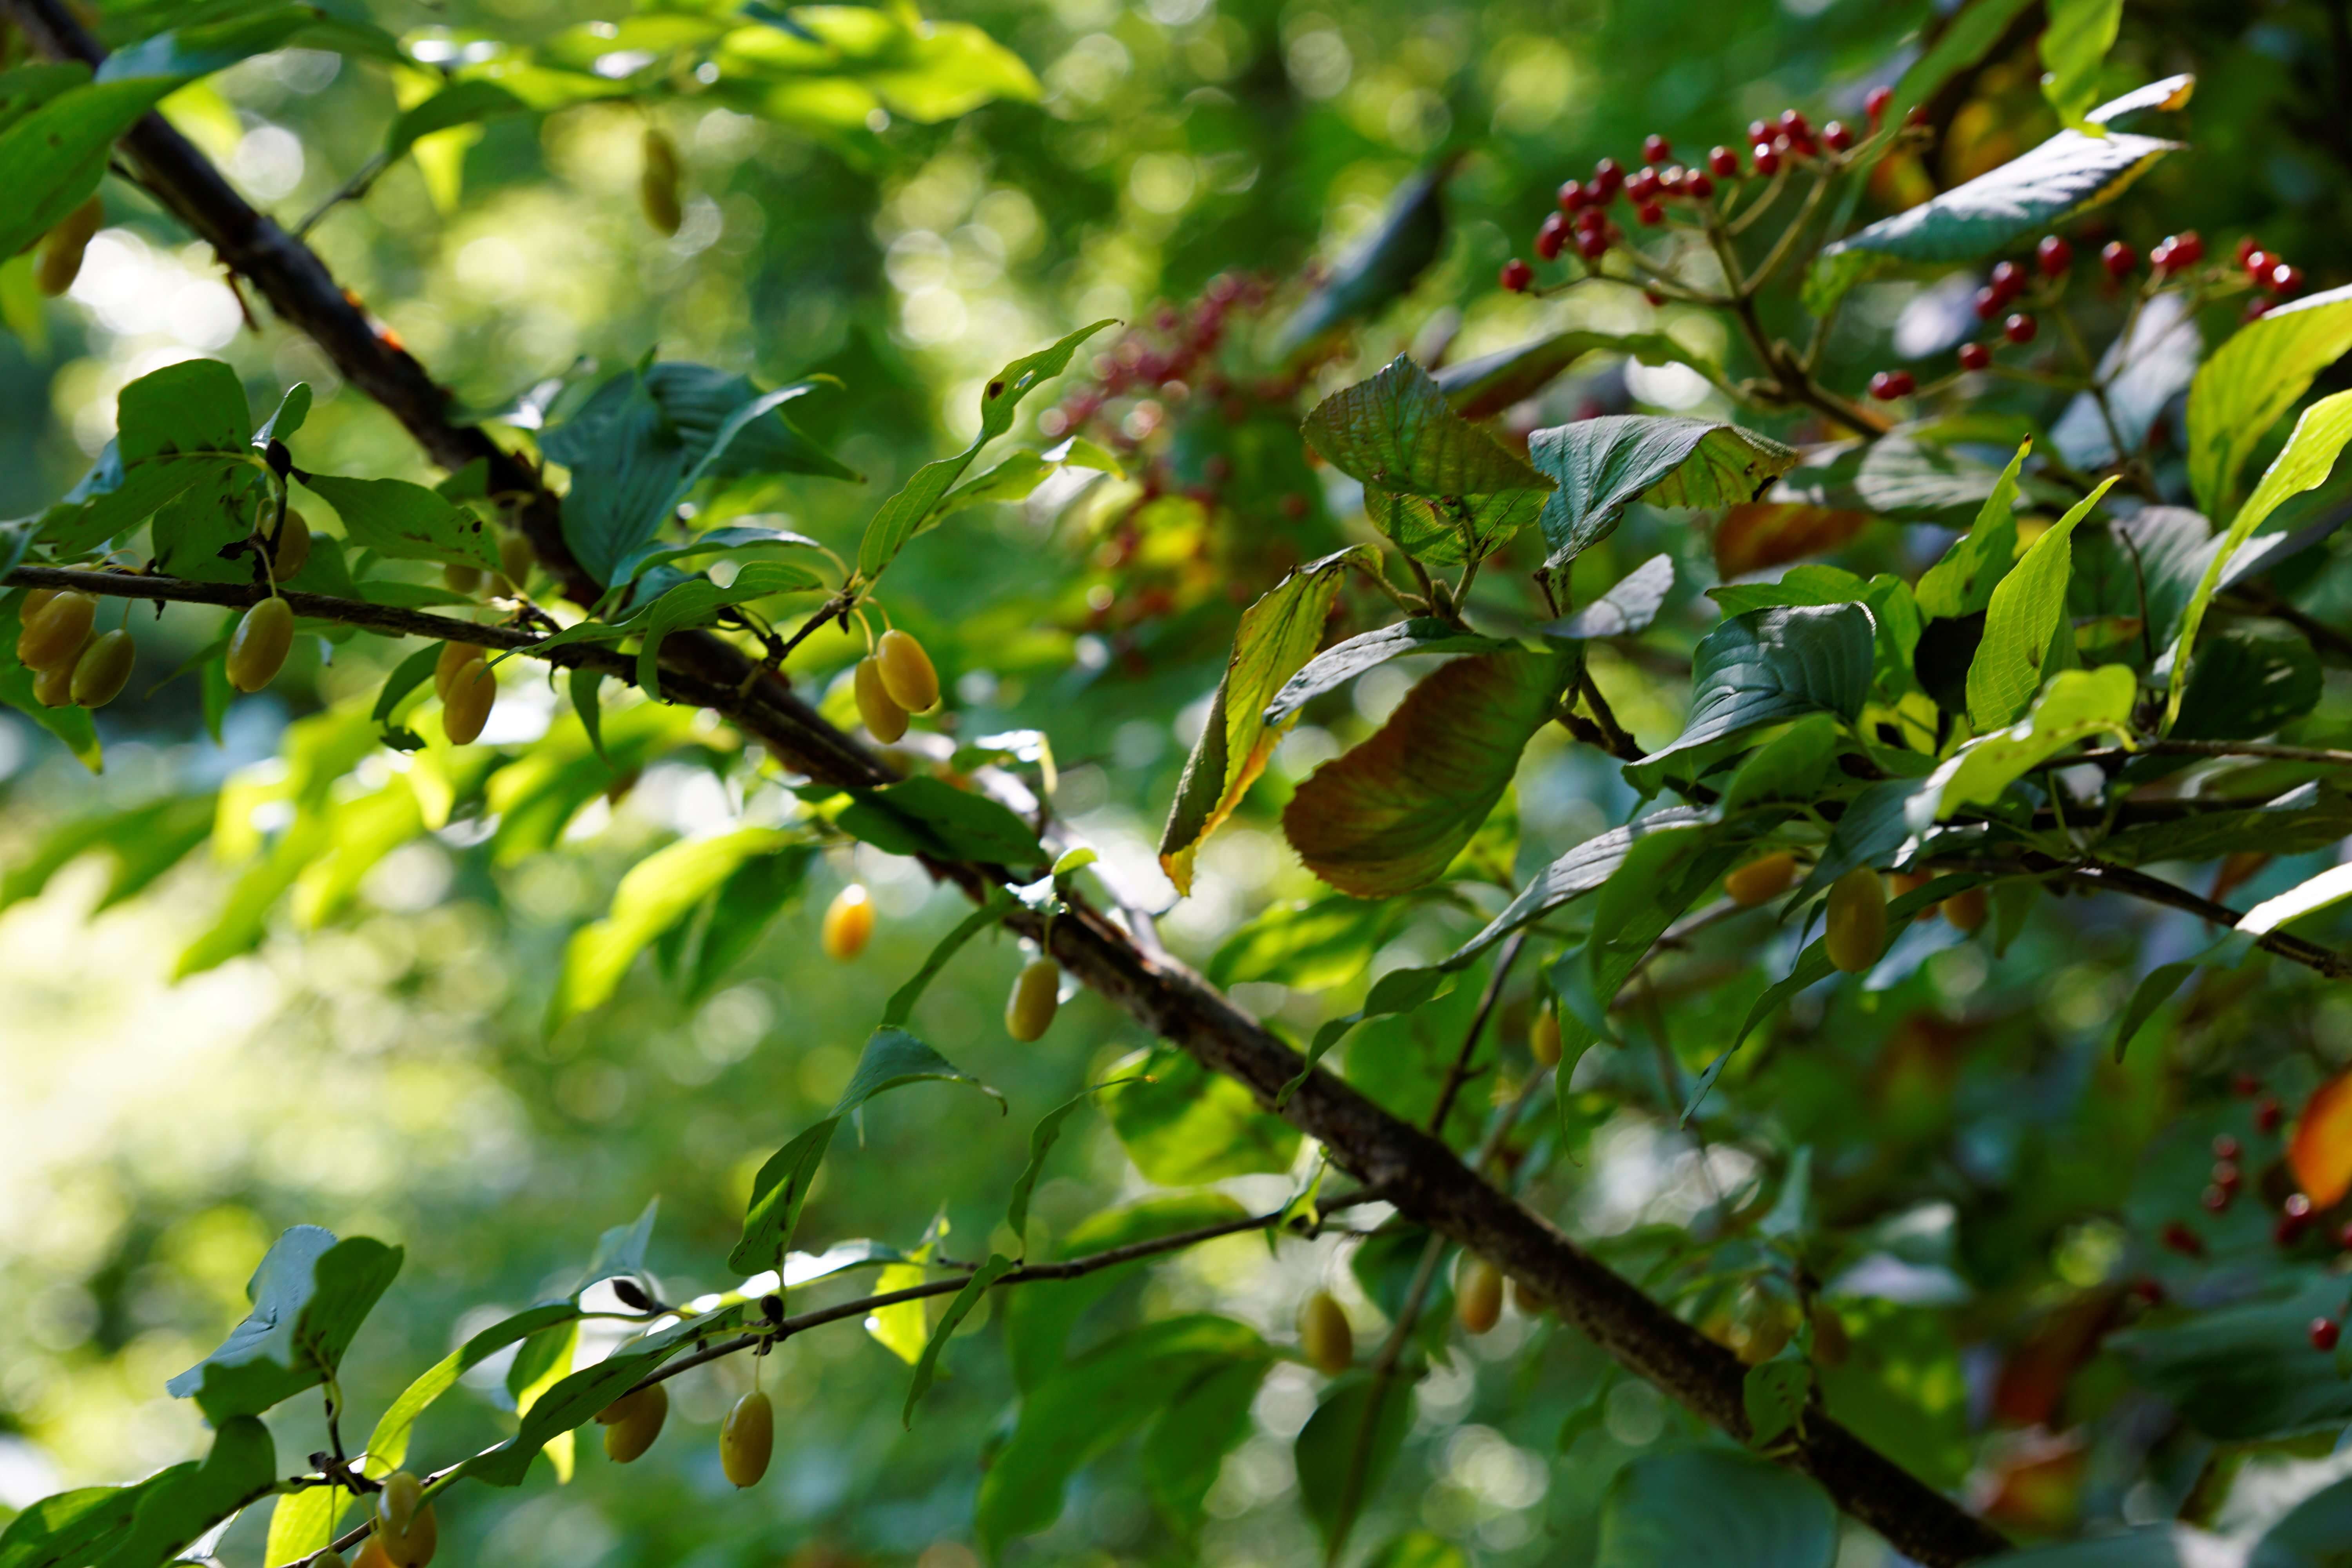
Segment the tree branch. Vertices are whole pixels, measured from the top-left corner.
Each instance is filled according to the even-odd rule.
[[[1420,1223],[1477,1252],[1549,1301],[1612,1356],[1729,1434],[1745,1436],[1742,1363],[1463,1163],[1447,1147],[1326,1072],[1315,1071],[1280,1107],[1280,1113],[1327,1145],[1335,1162]],[[313,337],[347,381],[384,404],[437,463],[452,468],[486,459],[493,494],[514,494],[524,534],[568,595],[585,604],[601,593],[564,546],[559,503],[533,468],[499,447],[479,429],[449,423],[446,396],[414,358],[378,332],[310,249],[248,206],[188,142],[152,114],[123,139],[122,149],[162,201],[262,293],[283,318]],[[1007,923],[1041,942],[1076,976],[1208,1067],[1244,1083],[1268,1109],[1302,1066],[1298,1054],[1176,960],[1141,952],[1125,931],[1088,905],[1076,901],[1050,925],[1024,908]],[[2007,1548],[2000,1533],[1824,1415],[1775,1456],[1817,1479],[1838,1504],[1911,1558],[1930,1565],[1958,1564]],[[897,775],[730,645],[703,634],[675,634],[662,644],[665,689],[719,711],[819,782],[871,785]],[[97,63],[105,53],[59,0],[0,0],[0,6],[42,54]],[[1001,868],[929,860],[929,869],[977,897],[1005,879]]]

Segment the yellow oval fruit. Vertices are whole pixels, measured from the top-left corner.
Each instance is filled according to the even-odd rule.
[[[48,588],[35,588],[27,591],[18,605],[20,630],[30,624],[44,607],[57,597],[60,590]]]
[[[1338,1375],[1353,1365],[1354,1351],[1351,1327],[1342,1307],[1329,1292],[1318,1290],[1307,1296],[1300,1310],[1298,1326],[1301,1346],[1309,1362],[1327,1375]]]
[[[940,698],[939,676],[929,656],[918,640],[904,631],[894,629],[884,633],[877,641],[874,656],[884,689],[896,704],[912,713],[926,712],[938,705]]]
[[[482,658],[486,651],[479,647],[456,642],[446,642],[436,659],[434,675],[435,691],[446,702],[450,679],[471,660]]]
[[[1875,965],[1886,946],[1886,899],[1884,882],[1876,871],[1865,867],[1849,871],[1835,880],[1828,896],[1824,942],[1826,953],[1837,970],[1857,974]]]
[[[307,563],[311,551],[311,532],[300,511],[289,507],[286,513],[270,564],[273,580],[282,582],[299,574]]]
[[[88,244],[103,224],[104,212],[100,198],[95,193],[49,231],[41,242],[34,268],[37,285],[44,295],[54,298],[65,295],[78,277]]]
[[[1756,1303],[1752,1310],[1743,1314],[1735,1352],[1745,1364],[1753,1365],[1774,1359],[1794,1336],[1797,1322],[1794,1307],[1768,1301]]]
[[[442,575],[446,585],[451,592],[470,595],[478,592],[482,586],[483,574],[481,567],[467,564],[450,563],[445,565]]]
[[[648,225],[666,237],[674,236],[682,225],[682,209],[679,189],[679,164],[675,145],[665,132],[656,128],[648,128],[644,134],[640,186],[641,207]]]
[[[1025,1042],[1038,1040],[1050,1026],[1057,1009],[1061,973],[1057,962],[1042,956],[1026,965],[1016,979],[1007,1003],[1005,1016],[1007,1031],[1015,1040]]]
[[[36,670],[33,687],[34,696],[44,707],[56,708],[72,706],[74,700],[71,690],[74,663],[64,663]]]
[[[773,1409],[768,1394],[756,1390],[744,1395],[730,1410],[723,1422],[720,1436],[720,1455],[723,1472],[738,1489],[754,1486],[763,1476],[770,1464],[773,1440]]]
[[[1925,887],[1934,879],[1932,873],[1925,870],[1893,872],[1887,879],[1887,894],[1890,899],[1900,898]],[[1931,903],[1916,911],[1914,922],[1924,922],[1937,917],[1941,903]]]
[[[437,1523],[432,1504],[425,1503],[417,1508],[404,1532],[395,1533],[379,1521],[375,1534],[386,1560],[396,1568],[427,1568],[437,1549]]]
[[[1944,918],[1958,930],[1971,934],[1984,924],[1989,913],[1989,901],[1986,889],[1980,886],[1968,889],[1943,900],[1941,908]]]
[[[608,1456],[614,1463],[628,1463],[642,1456],[656,1439],[667,1418],[668,1398],[665,1388],[657,1384],[624,1395],[600,1413],[597,1419],[605,1426],[604,1445]]]
[[[380,1541],[372,1531],[365,1541],[352,1564],[352,1568],[393,1568],[389,1559],[385,1554]]]
[[[81,706],[93,709],[104,706],[118,697],[127,684],[135,661],[135,647],[129,632],[120,629],[98,637],[86,647],[70,669],[71,700]]]
[[[821,946],[827,956],[841,961],[854,960],[865,948],[875,926],[875,914],[869,895],[862,885],[853,883],[844,888],[826,909],[821,926]]]
[[[860,660],[854,670],[853,683],[856,703],[866,728],[876,741],[887,745],[902,738],[908,725],[908,713],[887,691],[877,658],[870,656]]]
[[[1794,854],[1780,850],[1748,862],[1725,876],[1724,891],[1737,905],[1754,908],[1787,891],[1795,882],[1798,866]]]
[[[231,685],[240,691],[250,693],[267,687],[279,672],[290,650],[294,616],[285,599],[274,595],[253,605],[240,620],[231,637],[226,656],[226,670]]]
[[[307,1568],[349,1568],[345,1559],[331,1546],[321,1549],[307,1560]]]
[[[1550,1007],[1539,1007],[1529,1028],[1529,1047],[1531,1055],[1539,1066],[1548,1068],[1557,1066],[1562,1058],[1562,1038],[1560,1026],[1556,1013]]]
[[[1499,1321],[1504,1298],[1504,1278],[1499,1269],[1484,1258],[1465,1252],[1458,1268],[1455,1285],[1457,1319],[1467,1332],[1475,1335],[1489,1331]]]
[[[453,745],[469,745],[479,737],[493,706],[497,691],[497,679],[479,657],[465,662],[450,678],[445,696],[442,721],[445,734]]]
[[[24,622],[16,647],[18,659],[28,668],[38,670],[60,664],[69,667],[89,637],[98,605],[95,596],[79,592],[58,592]]]
[[[499,550],[502,574],[513,594],[520,594],[526,590],[536,564],[536,554],[529,540],[520,532],[509,531],[501,538]]]
[[[375,1513],[378,1526],[396,1534],[404,1534],[409,1530],[422,1500],[422,1483],[414,1474],[404,1470],[395,1472],[386,1479],[377,1497]]]

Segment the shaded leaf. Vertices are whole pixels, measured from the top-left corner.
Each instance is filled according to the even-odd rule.
[[[114,142],[182,82],[177,77],[142,77],[125,80],[86,82],[50,94],[0,132],[0,168],[9,171],[9,200],[0,211],[0,257],[11,257],[26,248],[97,190]],[[51,74],[43,79],[44,87],[58,87],[65,79]]]
[[[1459,970],[1504,936],[1602,887],[1623,863],[1633,847],[1644,837],[1716,821],[1715,814],[1704,808],[1677,806],[1659,810],[1626,826],[1612,828],[1580,844],[1554,860],[1483,929],[1444,962],[1445,970]]]
[[[1401,1375],[1379,1386],[1376,1406],[1374,1379],[1368,1373],[1351,1373],[1333,1383],[1295,1440],[1294,1454],[1301,1505],[1328,1544],[1335,1541],[1381,1492],[1382,1483],[1393,1467],[1411,1425],[1414,1406],[1413,1378]],[[1360,1436],[1367,1433],[1360,1467],[1356,1463]],[[1357,1477],[1351,1492],[1349,1476]]]
[[[1567,617],[1541,628],[1546,636],[1583,640],[1637,635],[1652,625],[1672,590],[1675,575],[1672,557],[1663,553],[1654,556],[1619,580],[1601,597]]]
[[[1612,1480],[1601,1516],[1595,1568],[1656,1568],[1668,1563],[1718,1562],[1748,1568],[1830,1568],[1837,1554],[1838,1521],[1835,1508],[1815,1484],[1791,1470],[1725,1448],[1696,1448],[1635,1458]]]
[[[260,1263],[247,1289],[254,1310],[214,1352],[165,1385],[173,1397],[193,1398],[216,1426],[233,1416],[256,1415],[331,1377],[362,1323],[400,1268],[403,1250],[362,1237],[338,1242],[332,1233],[314,1226],[297,1226],[282,1234]]]
[[[1859,715],[1871,686],[1875,623],[1866,607],[1850,605],[1769,608],[1730,617],[1699,642],[1693,658],[1693,696],[1683,732],[1672,743],[1643,759],[1645,770],[1664,759],[1763,724],[1824,710],[1851,721]]]
[[[849,789],[851,803],[835,816],[835,824],[845,831],[889,853],[974,861],[1016,868],[1039,865],[1045,858],[1034,828],[998,801],[926,775],[870,790]]]
[[[1721,507],[1755,500],[1768,480],[1791,468],[1799,458],[1794,449],[1735,426],[1677,416],[1622,415],[1601,416],[1535,432],[1530,440],[1530,461],[1559,486],[1544,504],[1540,520],[1548,551],[1543,569],[1555,573],[1615,531],[1626,509],[1637,500],[1665,508]]]
[[[902,1425],[910,1430],[914,1410],[936,1378],[938,1360],[946,1344],[997,1279],[1015,1267],[1013,1260],[993,1253],[973,1273],[950,1302],[926,1341],[915,1365],[902,1415]]]
[[[2014,510],[2019,470],[2031,449],[2031,443],[2021,444],[1986,497],[1972,525],[1919,580],[1915,594],[1922,613],[1932,618],[1959,617],[1988,609],[1995,588],[2015,565],[2017,531]]]
[[[1465,632],[1444,621],[1432,618],[1412,618],[1347,639],[1314,658],[1282,687],[1265,709],[1262,721],[1268,727],[1286,726],[1308,701],[1344,684],[1368,669],[1399,657],[1415,654],[1495,652],[1516,648],[1516,644]]]
[[[393,479],[357,479],[315,474],[302,482],[334,508],[352,543],[385,558],[435,561],[496,571],[499,565],[496,538],[478,516],[422,486]]]
[[[1146,1178],[1161,1186],[1199,1185],[1242,1174],[1287,1172],[1294,1163],[1301,1133],[1287,1122],[1259,1109],[1249,1089],[1236,1079],[1211,1071],[1182,1052],[1166,1048],[1126,1058],[1115,1070],[1123,1076],[1139,1075],[1106,1103],[1106,1114],[1129,1155]]]
[[[1857,510],[1823,508],[1808,502],[1747,501],[1730,507],[1717,524],[1713,537],[1717,574],[1728,580],[1810,555],[1826,553],[1845,544],[1874,521],[1870,513]]]
[[[1450,158],[1402,183],[1392,195],[1381,226],[1364,244],[1337,266],[1281,327],[1273,352],[1277,358],[1286,358],[1343,324],[1375,314],[1405,292],[1439,256],[1448,231],[1442,194],[1456,161]]]
[[[2128,666],[2112,665],[2090,671],[2067,670],[2053,678],[2021,721],[1968,742],[1927,777],[1909,797],[1906,817],[1911,831],[1919,832],[1968,805],[1990,805],[2014,781],[2076,743],[2101,737],[2129,742],[2128,720],[2137,695],[2137,681]]]
[[[1436,382],[1455,411],[1473,421],[1490,417],[1536,395],[1589,353],[1613,352],[1652,365],[1681,363],[1712,375],[1719,367],[1665,332],[1616,334],[1581,331],[1564,331],[1492,354],[1444,367],[1434,373]]]
[[[2352,1416],[2352,1383],[2322,1371],[2328,1363],[2312,1350],[2306,1332],[2313,1320],[2340,1312],[2346,1291],[2341,1279],[2298,1270],[2259,1300],[2210,1309],[2179,1320],[2137,1327],[2112,1336],[2105,1343],[2121,1358],[2134,1383],[2168,1399],[2187,1422],[2206,1436],[2222,1442],[2257,1442],[2344,1426]]]

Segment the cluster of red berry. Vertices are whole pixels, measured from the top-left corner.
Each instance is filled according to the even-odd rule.
[[[1559,210],[1548,216],[1532,242],[1538,258],[1552,262],[1571,247],[1588,263],[1597,262],[1624,237],[1609,217],[1610,209],[1621,192],[1627,199],[1637,223],[1654,227],[1666,222],[1668,201],[1706,201],[1716,195],[1717,182],[1744,178],[1741,157],[1732,147],[1716,145],[1700,166],[1675,163],[1672,144],[1660,133],[1644,137],[1641,166],[1629,174],[1615,158],[1600,159],[1589,179],[1566,181],[1556,193]],[[1755,174],[1768,178],[1780,172],[1786,161],[1845,153],[1857,143],[1853,129],[1834,119],[1816,131],[1803,112],[1790,107],[1774,121],[1753,121],[1747,129],[1749,161]],[[1535,271],[1527,260],[1514,257],[1503,265],[1498,279],[1505,289],[1522,293],[1534,286]],[[1894,96],[1891,87],[1873,88],[1864,103],[1870,132],[1876,132]]]
[[[2249,282],[2266,297],[2251,300],[2244,313],[2246,321],[2256,319],[2269,310],[2274,303],[2301,292],[2306,282],[2303,271],[2264,247],[2252,236],[2240,241],[2234,258]]]
[[[1258,274],[1218,275],[1185,310],[1163,303],[1156,308],[1149,329],[1130,329],[1107,352],[1093,358],[1091,381],[1081,383],[1040,418],[1040,428],[1050,438],[1076,429],[1099,414],[1108,402],[1128,395],[1151,395],[1165,402],[1184,400],[1196,393],[1222,401],[1234,395],[1234,387],[1213,366],[1233,312],[1262,310],[1271,294],[1270,281]],[[1150,431],[1115,433],[1126,446]]]

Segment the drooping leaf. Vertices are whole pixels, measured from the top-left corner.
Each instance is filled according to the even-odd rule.
[[[1350,1373],[1331,1384],[1293,1444],[1300,1503],[1328,1544],[1356,1521],[1371,1500],[1379,1497],[1389,1471],[1393,1468],[1411,1424],[1415,1401],[1411,1376],[1400,1376],[1378,1384],[1369,1373]]]
[[[1469,657],[1443,667],[1418,684],[1373,737],[1318,770],[1300,784],[1283,815],[1285,835],[1312,872],[1330,885],[1360,897],[1386,897],[1423,886],[1440,876],[1500,800],[1528,740],[1553,718],[1580,662],[1576,657],[1519,652]]]
[[[1058,1373],[1070,1359],[1068,1342],[1074,1329],[1088,1309],[1126,1284],[1143,1265],[1139,1261],[1108,1267],[1071,1279],[1030,1282],[1004,1297],[1003,1316],[1005,1352],[1014,1385],[1025,1394]],[[1246,1219],[1249,1213],[1229,1195],[1212,1189],[1145,1199],[1095,1214],[1057,1238],[1053,1256],[1065,1259]]]
[[[1914,108],[1927,99],[1954,76],[1979,62],[2032,0],[1969,0],[1948,16],[1934,41],[1912,62],[1897,83],[1888,112],[1896,124]]]
[[[141,1493],[131,1526],[106,1539],[106,1549],[92,1555],[32,1552],[21,1567],[153,1568],[171,1560],[225,1521],[275,1489],[278,1482],[275,1448],[267,1426],[252,1415],[242,1415],[220,1420],[211,1448],[203,1461],[173,1467],[133,1489]],[[8,1560],[5,1545],[0,1545],[0,1563]]]
[[[1602,596],[1568,616],[1543,628],[1546,635],[1581,640],[1635,636],[1652,625],[1672,590],[1675,575],[1672,557],[1663,553],[1652,557],[1612,586]]]
[[[2168,860],[2198,861],[2242,851],[2284,855],[2308,853],[2333,845],[2352,833],[2352,799],[2308,784],[2263,805],[2239,810],[2195,811],[2177,817],[2123,827],[2103,839],[2100,848],[2102,858],[2132,866]]]
[[[752,858],[780,853],[800,842],[797,835],[778,829],[745,828],[730,833],[673,844],[642,859],[621,879],[607,917],[576,931],[568,943],[550,1005],[549,1027],[602,1005],[614,992],[638,953],[692,910]]]
[[[992,1253],[954,1296],[931,1331],[916,1363],[902,1415],[902,1425],[910,1430],[913,1412],[936,1378],[939,1358],[946,1344],[997,1279],[1015,1267],[1015,1260]]]
[[[1970,719],[1981,730],[2009,724],[2021,713],[2053,670],[2048,667],[2053,647],[2062,654],[2071,653],[2073,640],[2064,616],[2073,534],[2077,524],[2095,508],[2116,480],[2110,476],[2041,535],[1993,589],[1988,607],[1985,633],[1968,671],[1967,690]]]
[[[1434,373],[1436,382],[1455,411],[1470,420],[1486,419],[1535,395],[1590,353],[1620,353],[1647,364],[1681,363],[1711,374],[1718,366],[1664,331],[1617,334],[1574,330],[1559,331],[1514,348],[1446,366]]]
[[[1203,1504],[1227,1457],[1253,1430],[1252,1407],[1271,1363],[1253,1357],[1237,1359],[1198,1378],[1169,1401],[1142,1439],[1139,1460],[1147,1491],[1180,1540],[1191,1541],[1202,1522]]]
[[[416,1419],[469,1370],[500,1351],[545,1330],[578,1320],[580,1309],[571,1301],[540,1303],[484,1328],[412,1382],[383,1413],[365,1443],[369,1473],[379,1477],[403,1468]],[[282,1544],[299,1552],[300,1542],[279,1542],[278,1521],[273,1520],[268,1560],[273,1564],[295,1560],[279,1554]],[[280,1500],[278,1513],[286,1514],[289,1504],[320,1494],[338,1503],[349,1500],[338,1489],[324,1488]],[[331,1535],[333,1511],[325,1511],[322,1535],[308,1549],[316,1552]]]
[[[1796,465],[1796,450],[1736,426],[1678,416],[1622,415],[1595,417],[1534,432],[1529,447],[1532,465],[1559,485],[1545,503],[1540,519],[1548,552],[1543,569],[1556,573],[1616,530],[1626,509],[1637,500],[1669,509],[1727,506],[1756,500],[1768,481]]]
[[[1373,559],[1368,548],[1356,545],[1295,570],[1243,613],[1223,679],[1181,777],[1159,849],[1161,867],[1180,893],[1189,893],[1197,847],[1234,810],[1265,765],[1282,732],[1266,727],[1262,714],[1276,695],[1308,661],[1319,641],[1344,569]]]
[[[939,942],[918,972],[892,994],[886,1004],[879,1022],[884,1028],[905,1026],[920,996],[957,952],[982,931],[1002,922],[1003,919],[1020,906],[1013,898],[992,889],[988,901],[970,914]]]
[[[2324,681],[2316,655],[2307,638],[2281,622],[2250,621],[2234,624],[2196,651],[2174,735],[2186,739],[2246,739],[2266,734],[2311,710],[2320,700]]]
[[[2040,56],[2043,66],[2042,92],[2063,123],[2078,131],[2095,132],[2097,128],[2084,117],[2097,96],[2099,73],[2119,29],[2124,0],[2049,0],[2049,23],[2040,41]]]
[[[2067,670],[2052,679],[2021,722],[1971,740],[1930,774],[1908,798],[1906,819],[1911,830],[1917,833],[1969,805],[1990,805],[2017,779],[2073,745],[2097,737],[2128,740],[2128,720],[2138,692],[2137,680],[2128,666],[2108,665],[2095,670]]]
[[[2327,1363],[2312,1350],[2306,1332],[2314,1320],[2341,1312],[2345,1291],[2341,1279],[2299,1269],[2287,1273],[2259,1299],[2200,1311],[2176,1321],[2141,1325],[2109,1338],[2107,1344],[2121,1358],[2134,1383],[2166,1398],[2198,1433],[2220,1442],[2259,1442],[2340,1426],[2352,1418],[2352,1384],[2329,1373],[2315,1374]]]
[[[2185,608],[2175,642],[2163,730],[2168,731],[2179,721],[2199,628],[2231,558],[2283,502],[2326,481],[2347,441],[2352,439],[2352,391],[2326,396],[2305,411],[2285,445],[2217,544],[2210,561]]]
[[[1837,1554],[1837,1509],[1814,1483],[1785,1468],[1726,1448],[1710,1447],[1643,1456],[1630,1462],[1612,1482],[1601,1512],[1595,1568],[1651,1568],[1666,1563],[1719,1562],[1751,1568],[1829,1568]]]
[[[1362,672],[1395,658],[1414,654],[1488,653],[1511,649],[1518,645],[1466,632],[1435,618],[1413,618],[1352,637],[1316,656],[1280,689],[1265,709],[1263,718],[1267,727],[1285,727],[1308,701],[1348,682]]]
[[[2191,489],[2202,511],[2216,518],[2230,509],[2244,463],[2281,416],[2302,397],[2318,374],[2352,349],[2352,285],[2280,304],[2238,330],[2211,354],[2192,380],[2187,408],[2188,458]]]
[[[456,80],[397,115],[388,132],[381,157],[387,162],[399,159],[426,136],[461,126],[479,124],[484,120],[528,110],[526,103],[493,80],[476,79]]]
[[[174,1397],[193,1398],[216,1426],[234,1416],[256,1415],[333,1376],[357,1330],[400,1268],[403,1250],[362,1237],[341,1241],[318,1226],[298,1226],[286,1231],[265,1256],[247,1289],[254,1310],[214,1352],[165,1385]]]
[[[1041,1178],[1045,1160],[1059,1139],[1063,1126],[1070,1115],[1089,1101],[1095,1094],[1109,1089],[1121,1088],[1137,1080],[1124,1076],[1093,1085],[1052,1110],[1032,1130],[1027,1160],[1015,1181],[1008,1203],[1006,1227],[1016,1239],[1017,1251],[1026,1257],[1028,1209],[1037,1181]]]
[[[1034,867],[1045,859],[1034,828],[1000,802],[969,790],[959,789],[944,781],[924,775],[870,790],[856,789],[845,792],[852,800],[834,819],[843,830],[889,853],[982,862],[1013,868]]]
[[[1714,814],[1701,807],[1674,806],[1660,810],[1630,824],[1607,830],[1563,854],[1529,882],[1498,915],[1444,962],[1445,970],[1459,970],[1505,936],[1602,887],[1623,863],[1635,844],[1645,837],[1715,821]]]
[[[352,543],[387,558],[435,561],[496,571],[499,564],[496,537],[478,517],[425,487],[394,479],[358,479],[317,474],[303,482],[336,510]]]
[[[1393,195],[1381,226],[1362,246],[1343,260],[1283,324],[1273,351],[1277,358],[1287,358],[1347,322],[1370,317],[1405,293],[1439,256],[1448,230],[1442,193],[1457,160],[1449,158],[1405,181]]]
[[[1106,1102],[1107,1116],[1129,1157],[1147,1179],[1164,1187],[1199,1185],[1237,1175],[1289,1171],[1302,1134],[1289,1123],[1259,1109],[1249,1090],[1237,1080],[1205,1068],[1187,1054],[1163,1049],[1121,1061],[1117,1072],[1137,1077]]]
[[[99,188],[113,142],[182,82],[177,77],[142,77],[125,80],[81,83],[53,93],[0,131],[0,167],[9,171],[9,199],[0,213],[0,257],[11,257],[33,244]],[[56,86],[64,79],[51,76],[46,85]]]
[[[939,508],[983,447],[1010,428],[1019,403],[1041,384],[1061,374],[1080,345],[1113,322],[1107,319],[1078,329],[1041,352],[1010,362],[985,385],[981,406],[981,430],[962,453],[926,464],[875,514],[861,537],[857,561],[858,575],[869,579],[883,571],[907,543],[937,521]]]
[[[1693,695],[1683,731],[1672,743],[1643,759],[1643,768],[1763,724],[1824,710],[1851,721],[1859,715],[1871,686],[1875,623],[1866,607],[1853,604],[1825,606],[1795,606],[1763,609],[1730,617],[1702,639],[1693,656]]]

